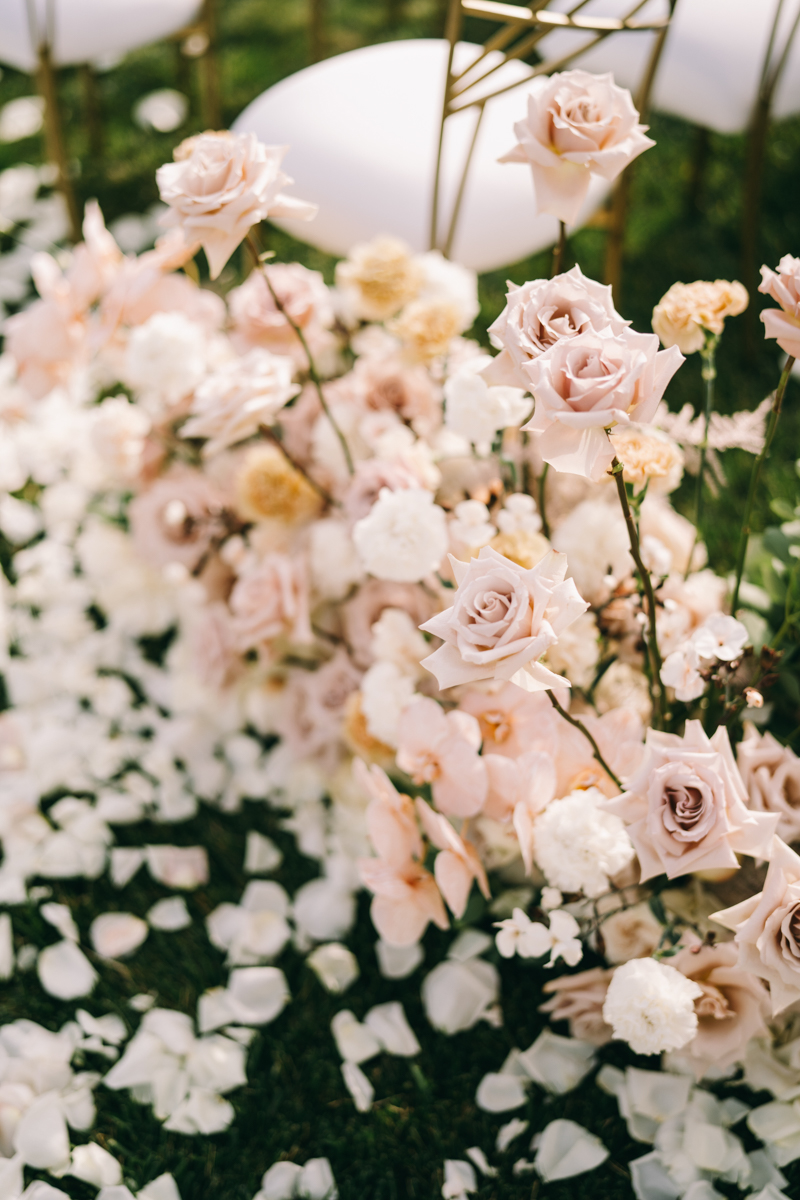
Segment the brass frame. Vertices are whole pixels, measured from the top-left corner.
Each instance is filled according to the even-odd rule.
[[[485,105],[488,101],[537,77],[560,69],[610,35],[627,30],[660,32],[645,74],[646,98],[650,90],[675,1],[668,0],[671,15],[656,21],[636,21],[636,15],[648,0],[631,0],[631,7],[623,18],[583,17],[580,12],[590,0],[577,0],[566,14],[547,9],[548,0],[539,7],[528,7],[489,0],[449,0],[445,36],[449,46],[442,112],[438,139],[430,224],[430,248],[441,249],[447,258],[451,252]],[[442,159],[445,127],[449,116],[470,108],[477,109],[476,123],[456,191],[456,195],[444,238],[440,241],[438,231],[441,209]],[[481,86],[508,61],[518,61],[528,55],[545,36],[558,28],[596,35],[569,53],[528,67],[528,74],[516,82],[487,89]],[[486,40],[477,58],[459,74],[453,71],[454,53],[465,15],[503,23],[501,27]],[[491,65],[485,61],[498,50],[503,56]]]

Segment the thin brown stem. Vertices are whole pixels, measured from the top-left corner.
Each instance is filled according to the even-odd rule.
[[[751,527],[753,507],[762,469],[776,431],[785,392],[795,359],[789,356],[783,370],[775,393],[764,445],[753,466],[747,500],[744,520],[740,537],[737,559],[736,577],[731,606],[731,612],[735,617],[738,606],[739,595]]]
[[[624,790],[620,780],[605,760],[594,737],[580,720],[570,715],[563,707],[557,699],[553,691],[548,691],[553,706],[568,723],[582,732],[592,747],[593,755],[600,765],[620,791]]]
[[[566,243],[566,225],[564,221],[559,221],[559,235],[558,240],[554,248],[551,273],[551,277],[558,275],[562,270],[565,255]]]
[[[317,493],[327,506],[335,506],[339,504],[330,493],[315,480],[296,459],[292,456],[270,426],[260,424],[260,433],[278,448],[291,467],[298,472]]]
[[[542,532],[544,537],[550,539],[550,529],[546,514],[546,483],[549,467],[549,463],[544,463],[543,469],[539,481],[539,510],[542,523]]]
[[[323,411],[340,442],[349,474],[353,476],[355,468],[350,450],[343,433],[333,416],[325,398],[321,381],[303,331],[291,317],[273,287],[256,246],[252,233],[248,233],[245,241],[255,264],[256,270],[263,270],[263,276],[275,305],[295,333],[302,347],[307,360],[308,375],[317,393]]]
[[[655,728],[663,728],[664,720],[664,690],[661,680],[661,658],[657,640],[656,604],[651,577],[642,560],[638,530],[630,507],[623,477],[623,465],[615,455],[609,472],[614,476],[620,502],[628,533],[631,551],[642,585],[647,600],[649,631],[647,646],[651,662],[651,698],[653,702]]]
[[[694,539],[684,575],[684,579],[688,578],[694,557],[694,552],[701,534],[701,525],[703,514],[703,488],[708,447],[710,419],[714,404],[714,386],[716,378],[715,353],[719,335],[709,334],[701,351],[702,361],[702,377],[705,383],[704,429],[702,441],[700,445],[700,457],[695,492],[695,532]]]

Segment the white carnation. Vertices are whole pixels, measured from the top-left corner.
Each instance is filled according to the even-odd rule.
[[[616,969],[610,983],[603,1009],[603,1018],[613,1029],[616,1038],[626,1041],[637,1054],[654,1054],[682,1048],[694,1038],[699,1024],[693,1001],[703,994],[701,988],[674,968],[665,965],[652,958],[631,959]]]
[[[591,611],[578,616],[569,627],[562,631],[557,642],[547,652],[547,663],[554,671],[565,674],[572,684],[578,687],[587,687],[593,682],[600,652],[598,631],[595,616]]]
[[[433,494],[422,488],[403,489],[394,492],[384,487],[370,513],[354,525],[353,538],[365,570],[377,578],[399,582],[416,582],[437,568],[447,549],[448,538],[444,511],[433,503]]]
[[[445,423],[448,429],[475,444],[479,453],[488,454],[495,436],[500,431],[511,426],[521,424],[529,413],[531,405],[530,398],[520,389],[502,386],[490,387],[481,376],[466,367],[448,379],[444,386],[444,393],[446,402]]]
[[[632,573],[634,565],[629,550],[629,541],[624,519],[620,511],[595,500],[586,500],[576,506],[551,537],[554,548],[566,554],[569,566],[569,574],[574,580],[580,594],[594,604],[602,601],[608,596],[608,587],[605,581],[609,573],[619,581]]]
[[[156,415],[164,405],[170,406],[193,391],[205,374],[207,351],[207,336],[202,327],[179,312],[157,312],[143,324],[134,329],[130,335],[125,358],[124,382],[140,393],[144,403]]]
[[[369,734],[384,744],[396,748],[398,744],[398,725],[402,712],[415,696],[415,680],[391,661],[373,663],[361,681],[361,708]]]
[[[314,589],[322,599],[337,601],[344,599],[351,588],[363,579],[363,571],[347,523],[334,517],[315,522],[310,529],[310,565]]]
[[[583,892],[587,897],[597,897],[609,889],[609,879],[623,870],[634,858],[634,849],[622,821],[617,817],[598,808],[597,801],[605,799],[598,789],[591,788],[585,791],[576,791],[564,798],[552,801],[536,819],[534,825],[534,858],[550,884],[565,893]]]

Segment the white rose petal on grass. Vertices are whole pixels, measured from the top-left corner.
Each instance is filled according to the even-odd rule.
[[[341,1010],[332,1017],[331,1028],[340,1056],[347,1062],[361,1063],[377,1055],[381,1049],[381,1044],[376,1034],[364,1024],[360,1022],[350,1010]]]
[[[446,1160],[444,1166],[444,1181],[441,1191],[444,1200],[458,1200],[466,1195],[477,1191],[477,1180],[473,1166],[465,1160]]]
[[[177,931],[188,927],[193,921],[188,911],[184,897],[178,896],[165,898],[153,905],[146,914],[147,923],[153,928],[165,931]]]
[[[66,1122],[58,1097],[51,1092],[29,1106],[20,1118],[13,1139],[15,1151],[20,1155],[24,1163],[32,1168],[46,1170],[68,1168],[70,1159],[69,1139]]]
[[[293,1200],[297,1195],[297,1187],[302,1170],[299,1164],[288,1162],[277,1162],[263,1175],[261,1187],[254,1200]]]
[[[651,1054],[680,1049],[691,1041],[697,1032],[698,1020],[694,1006],[695,999],[702,995],[702,989],[678,971],[651,958],[631,960],[616,969],[610,983],[603,1009],[603,1018],[613,1029],[615,1038],[627,1041],[636,1053]]]
[[[50,1185],[40,1180],[36,1180],[29,1185],[22,1194],[19,1200],[71,1200],[67,1193]],[[128,1200],[124,1196],[121,1200]]]
[[[131,955],[146,939],[149,933],[147,922],[129,913],[104,913],[94,919],[90,927],[90,937],[95,950],[104,958],[115,959]]]
[[[407,946],[395,946],[380,939],[375,944],[375,951],[379,966],[380,973],[384,978],[399,979],[405,978],[412,973],[424,960],[424,949],[420,943],[412,943]]]
[[[444,510],[434,503],[432,493],[422,488],[402,489],[394,492],[382,487],[378,499],[367,516],[356,523],[353,530],[353,539],[365,570],[377,578],[398,582],[417,582],[436,569],[447,551],[448,537]]]
[[[127,1038],[127,1029],[122,1019],[114,1014],[109,1014],[99,1017],[94,1017],[84,1009],[77,1009],[76,1018],[83,1032],[88,1036],[95,1036],[112,1045],[118,1045]]]
[[[490,1165],[482,1148],[476,1146],[467,1149],[466,1154],[484,1176],[489,1177],[494,1177],[499,1173],[496,1167]]]
[[[147,865],[153,879],[170,887],[185,890],[192,890],[207,883],[209,876],[208,861],[206,849],[200,846],[182,847],[167,845],[147,845],[145,849]]]
[[[313,880],[303,886],[295,893],[293,901],[293,913],[295,924],[299,931],[315,941],[325,942],[340,939],[348,934],[355,920],[355,901],[351,892],[345,890],[333,879],[322,878]]]
[[[374,1089],[368,1078],[356,1063],[348,1060],[342,1063],[341,1069],[345,1084],[352,1097],[357,1110],[363,1114],[370,1110],[374,1096]]]
[[[172,1173],[164,1173],[145,1186],[138,1194],[137,1200],[182,1200]]]
[[[43,904],[40,908],[40,915],[60,933],[63,938],[77,943],[80,939],[78,928],[67,905],[52,902]]]
[[[297,1195],[308,1200],[336,1200],[338,1193],[329,1159],[323,1157],[309,1159],[302,1168],[298,1183]]]
[[[521,1106],[527,1099],[525,1080],[517,1075],[492,1072],[486,1074],[480,1082],[476,1092],[476,1104],[486,1112],[505,1112]]]
[[[64,1000],[72,999],[90,994],[99,978],[92,965],[77,945],[71,941],[65,940],[43,949],[38,957],[37,972],[43,988],[52,995]]]
[[[590,1171],[601,1165],[610,1155],[600,1139],[578,1124],[568,1119],[557,1119],[549,1124],[541,1134],[534,1162],[535,1168],[545,1182],[567,1178]]]
[[[122,888],[134,877],[147,858],[143,848],[113,847],[110,853],[110,873],[112,882],[115,887]]]
[[[84,1145],[77,1146],[73,1149],[70,1166],[67,1173],[96,1187],[113,1186],[121,1184],[122,1174],[120,1163],[107,1151],[97,1143],[91,1142]]]
[[[481,1019],[488,1017],[499,996],[499,976],[495,966],[480,959],[472,959],[466,962],[447,960],[438,964],[425,978],[422,985],[422,998],[428,1020],[435,1029],[450,1035],[471,1028]]]
[[[291,998],[285,975],[279,968],[268,966],[242,968],[231,972],[227,990],[234,1014],[234,1020],[247,1025],[257,1025],[269,1023],[277,1017]]]
[[[517,1061],[528,1077],[552,1094],[561,1095],[573,1090],[593,1068],[596,1062],[595,1047],[574,1038],[562,1037],[545,1028],[526,1052],[521,1052]]]
[[[0,980],[9,980],[13,975],[15,958],[13,944],[13,929],[10,915],[3,912],[0,916]]]
[[[317,947],[308,957],[306,961],[313,970],[324,987],[331,993],[342,994],[359,976],[359,968],[357,960],[351,951],[341,943],[331,942]]]
[[[420,1052],[421,1047],[406,1017],[402,1004],[396,1001],[391,1001],[372,1007],[365,1016],[364,1024],[377,1038],[382,1048],[390,1054],[411,1058]]]
[[[529,1127],[530,1121],[518,1118],[513,1118],[502,1126],[498,1132],[496,1140],[496,1150],[501,1153],[504,1152],[515,1139],[525,1133]]]
[[[251,829],[247,834],[244,867],[245,872],[249,874],[267,874],[278,869],[283,861],[283,854],[271,839]]]

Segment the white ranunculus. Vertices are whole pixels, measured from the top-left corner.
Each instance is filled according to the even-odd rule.
[[[447,531],[444,511],[433,502],[433,495],[423,488],[409,488],[393,492],[384,487],[368,516],[357,522],[353,531],[353,539],[365,570],[377,578],[398,582],[416,582],[437,569],[447,549]]]

